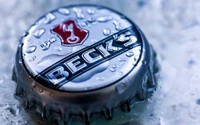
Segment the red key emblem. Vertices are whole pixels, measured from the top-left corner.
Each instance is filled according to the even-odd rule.
[[[62,41],[62,45],[73,45],[82,44],[87,37],[88,35],[88,31],[86,30],[84,30],[80,28],[77,26],[75,21],[73,20],[69,20],[65,22],[64,23],[57,26],[52,29],[52,31],[59,35],[60,36]]]

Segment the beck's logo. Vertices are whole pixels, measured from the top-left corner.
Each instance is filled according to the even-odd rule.
[[[67,20],[69,21],[65,21],[64,23],[57,26],[52,29],[53,32],[57,34],[61,38],[62,44],[63,45],[69,46],[73,45],[77,45],[82,44],[87,37],[88,35],[88,31],[86,30],[81,29],[77,26],[75,21],[73,20]]]
[[[137,36],[138,36],[137,32],[131,27],[119,31],[119,32],[109,36],[106,38],[101,40],[90,46],[81,49],[54,64],[46,69],[36,76],[36,79],[40,80],[47,79],[49,83],[48,85],[52,88],[58,89],[58,88],[67,83],[67,82],[72,80],[95,67],[99,66],[99,65],[116,57],[135,47],[140,46],[141,46],[140,40],[137,40]]]

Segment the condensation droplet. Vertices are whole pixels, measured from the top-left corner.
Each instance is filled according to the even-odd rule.
[[[26,40],[31,44],[33,44],[35,42],[31,39]]]
[[[34,89],[36,87],[36,83],[34,82],[33,81],[31,85]]]
[[[107,36],[111,34],[111,33],[110,29],[104,29],[103,32],[104,35]]]
[[[118,37],[117,42],[125,42],[131,39],[123,34],[122,34]]]
[[[39,92],[42,93],[43,91],[43,89],[41,88],[39,88]]]
[[[51,95],[49,96],[54,97],[54,94],[52,93],[49,94]]]
[[[28,60],[30,61],[28,62],[33,62],[36,58],[36,56],[34,56]]]
[[[134,60],[133,65],[135,66],[137,62],[137,58],[134,57]]]
[[[51,23],[54,19],[55,20],[56,17],[51,13],[48,13],[45,18],[45,19],[44,23],[47,24]]]
[[[120,16],[121,19],[125,19],[126,17],[122,15],[123,16]]]
[[[123,75],[123,72],[121,71],[116,73],[119,75]]]
[[[120,86],[125,87],[127,87],[126,83],[121,83]]]
[[[25,37],[27,37],[29,34],[29,32],[26,32],[22,35]]]
[[[117,88],[115,88],[118,93],[121,94],[126,90],[127,86],[125,83],[120,83],[120,84],[115,87]]]
[[[112,16],[106,16],[102,17],[98,17],[97,20],[99,22],[103,22],[101,23],[107,22],[111,20],[112,20]]]
[[[87,13],[91,15],[95,14],[95,10],[91,9],[87,9]]]
[[[118,66],[114,65],[111,67],[115,68]]]
[[[90,24],[87,25],[89,29],[90,28],[93,26]]]
[[[18,47],[21,48],[22,46],[22,44],[19,44]]]
[[[88,24],[84,22],[83,23],[82,21],[81,26],[86,26]]]
[[[82,9],[78,8],[73,8],[73,10],[76,14],[77,18],[82,19],[86,18],[84,17],[86,16],[82,13]]]
[[[142,62],[145,66],[147,62],[144,60]]]
[[[96,39],[92,39],[91,41],[92,43],[96,43],[98,41]]]
[[[122,29],[121,24],[119,21],[114,20],[113,23],[115,26],[116,31],[117,30],[121,30]]]
[[[52,38],[48,41],[46,41],[41,44],[40,45],[43,51],[45,51],[49,49],[51,44],[57,40],[54,38]]]
[[[110,70],[111,72],[115,72],[117,70],[115,68],[111,68]]]
[[[96,21],[95,18],[88,18],[87,21],[88,23],[92,23]]]
[[[129,57],[133,56],[135,54],[131,51],[130,51],[126,53],[126,56]]]
[[[57,40],[54,38],[52,38],[48,41],[51,43],[55,42]]]
[[[125,62],[127,60],[124,58],[119,58],[118,60],[121,62]]]
[[[17,116],[18,115],[20,110],[19,111],[19,106],[17,105],[12,105],[7,108],[5,109],[9,111],[10,111],[11,114],[15,116]]]
[[[83,88],[86,90],[90,90],[92,88],[88,87]]]
[[[40,29],[36,31],[35,30],[34,36],[39,39],[45,32],[45,29]]]
[[[29,46],[26,51],[27,53],[31,53],[35,51],[37,47],[35,46]]]
[[[61,50],[62,52],[62,48],[60,46],[56,46],[55,49],[56,50],[60,52]]]
[[[70,13],[71,12],[67,9],[65,8],[61,8],[57,11],[64,15],[69,15]]]
[[[111,49],[114,51],[118,51],[122,49],[119,47],[112,47]]]
[[[105,78],[103,77],[97,77],[96,79],[99,81],[104,81]]]
[[[22,60],[19,60],[19,64],[22,64]]]

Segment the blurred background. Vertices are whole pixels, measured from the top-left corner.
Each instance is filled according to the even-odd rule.
[[[149,99],[144,111],[137,113],[131,113],[127,116],[122,116],[120,119],[108,124],[116,125],[123,122],[127,125],[199,125],[200,123],[200,13],[200,0],[25,0],[0,0],[0,80],[0,125],[44,125],[38,120],[33,120],[22,108],[18,102],[13,96],[16,85],[12,80],[11,82],[12,67],[14,63],[14,58],[19,39],[26,29],[41,16],[48,12],[61,6],[73,4],[88,3],[106,6],[116,10],[124,14],[134,21],[142,30],[151,44],[152,44],[158,55],[158,58],[161,68],[158,78],[158,88],[151,99]],[[136,118],[132,116],[137,116]]]

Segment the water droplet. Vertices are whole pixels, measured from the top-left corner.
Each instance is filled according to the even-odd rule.
[[[22,46],[22,44],[20,44],[19,43],[18,48],[21,48]]]
[[[83,23],[82,21],[81,26],[86,26],[88,24],[84,22]]]
[[[128,37],[123,34],[122,34],[118,37],[117,42],[125,42],[131,39],[129,38],[131,37]]]
[[[56,46],[55,49],[56,50],[60,52],[61,50],[62,52],[62,48],[60,46]]]
[[[43,91],[43,89],[41,88],[39,88],[39,92],[42,93]]]
[[[94,18],[88,18],[87,21],[88,23],[92,23],[96,21]]]
[[[119,75],[123,75],[123,72],[121,71],[116,73]]]
[[[102,23],[107,22],[113,19],[112,18],[111,16],[105,16],[103,17],[99,17],[98,16],[97,21]]]
[[[96,25],[96,22],[93,22],[92,25]]]
[[[126,56],[129,57],[133,56],[135,54],[131,51],[130,51],[126,53]]]
[[[86,18],[84,17],[86,16],[82,13],[82,9],[78,8],[73,8],[73,10],[76,14],[77,18],[82,19]]]
[[[129,31],[125,33],[127,36],[131,35],[131,32]]]
[[[134,60],[133,65],[135,66],[137,62],[137,58],[134,57]]]
[[[137,49],[140,51],[138,52],[141,52],[141,48]]]
[[[120,94],[121,94],[126,90],[127,86],[125,83],[120,83],[120,84],[116,86],[115,90]]]
[[[98,41],[96,39],[92,39],[91,41],[92,43],[96,43]]]
[[[124,58],[119,58],[118,60],[121,62],[125,62],[127,60]]]
[[[103,32],[104,35],[107,36],[111,34],[111,33],[110,29],[104,29]]]
[[[45,29],[40,29],[36,31],[35,30],[34,36],[39,39],[45,32]]]
[[[43,51],[48,50],[50,46],[50,43],[49,42],[45,42],[40,45]]]
[[[111,67],[115,68],[118,66],[114,65]]]
[[[28,122],[26,121],[24,121],[24,125],[28,125]]]
[[[49,49],[51,44],[57,40],[54,38],[52,38],[48,41],[46,41],[41,44],[40,45],[43,51],[45,51]]]
[[[25,37],[29,35],[29,32],[26,32],[22,35]]]
[[[112,51],[118,51],[122,49],[123,48],[117,47],[112,47],[112,49],[111,47]]]
[[[54,94],[52,93],[49,94],[51,95],[49,96],[54,97]]]
[[[92,88],[88,87],[83,88],[86,90],[90,90]]]
[[[15,116],[17,116],[18,115],[20,110],[19,111],[19,106],[17,105],[12,105],[7,108],[5,109],[9,111],[10,111],[11,114]]]
[[[97,77],[96,79],[99,81],[104,81],[105,78],[103,77]]]
[[[113,23],[115,26],[116,31],[117,30],[121,30],[122,28],[121,23],[118,21],[114,20]]]
[[[35,51],[37,47],[35,46],[29,46],[26,51],[27,53],[31,53]]]
[[[57,11],[61,13],[61,14],[68,15],[70,14],[70,12],[68,9],[64,8],[61,8]]]
[[[4,81],[2,78],[0,81],[0,83],[1,85]]]
[[[90,24],[87,25],[89,29],[90,28],[93,26]]]
[[[130,38],[132,42],[130,43],[134,43],[137,42],[137,37],[135,36],[130,36]]]
[[[111,72],[115,72],[117,70],[115,68],[111,68],[110,70]]]
[[[147,62],[144,60],[141,62],[145,65]]]
[[[125,19],[126,17],[122,15],[121,17],[120,15],[121,19]]]
[[[19,60],[19,64],[22,64],[22,60]]]
[[[95,14],[95,10],[91,9],[87,9],[87,13],[91,15]]]
[[[52,38],[48,41],[51,43],[55,42],[57,40],[54,38]]]
[[[134,120],[134,118],[133,118],[130,119],[132,123]]]
[[[31,85],[34,89],[36,87],[36,83],[34,82],[33,81]]]
[[[33,62],[36,58],[36,56],[34,56],[28,60],[30,61],[28,62]]]
[[[31,44],[33,44],[35,42],[31,39],[26,40]]]
[[[45,18],[45,19],[44,23],[47,24],[51,23],[54,19],[55,20],[56,17],[51,13],[48,13]]]
[[[95,7],[99,10],[104,9],[102,6],[97,6]]]

